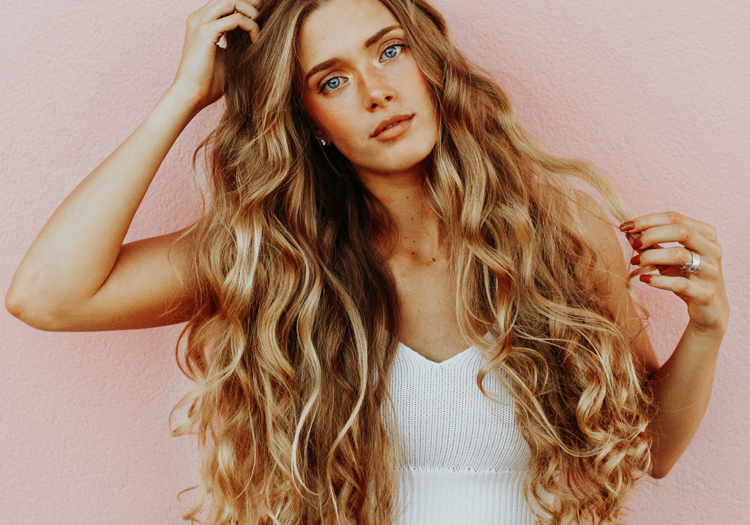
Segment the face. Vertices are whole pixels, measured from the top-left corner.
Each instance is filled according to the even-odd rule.
[[[316,124],[317,135],[332,143],[353,165],[360,178],[369,174],[389,174],[420,170],[437,141],[438,125],[436,112],[427,83],[407,45],[405,33],[392,13],[377,0],[334,0],[311,13],[303,23],[299,37],[302,84],[300,90],[304,104]]]

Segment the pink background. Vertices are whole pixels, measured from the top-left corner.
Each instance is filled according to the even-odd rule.
[[[684,456],[665,480],[641,485],[631,502],[630,524],[746,523],[750,514],[748,440],[750,434],[748,329],[750,230],[750,4],[744,0],[630,0],[624,1],[438,0],[459,45],[507,87],[526,126],[558,152],[589,159],[615,180],[634,215],[675,209],[718,227],[732,315],[718,364],[712,400],[700,430]],[[195,460],[188,439],[170,439],[168,412],[189,386],[174,364],[173,350],[179,327],[127,332],[76,334],[42,333],[26,326],[2,310],[0,314],[0,521],[20,525],[44,523],[179,523],[182,511],[175,494],[196,480]],[[138,126],[173,79],[182,49],[185,19],[202,1],[139,0],[115,2],[33,0],[0,4],[0,30],[4,44],[0,59],[0,150],[2,181],[0,196],[0,290],[6,291],[12,274],[40,228],[64,197]],[[191,152],[212,121],[208,114],[193,122],[167,157],[131,228],[130,239],[165,233],[188,224],[197,214],[189,163]],[[662,361],[671,353],[687,320],[683,303],[672,294],[639,287],[652,314],[651,337]]]

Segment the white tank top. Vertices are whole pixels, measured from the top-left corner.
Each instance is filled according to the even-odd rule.
[[[389,384],[401,435],[404,464],[400,470],[402,513],[395,525],[534,525],[535,519],[524,500],[523,481],[529,466],[530,451],[515,422],[513,397],[492,373],[487,374],[483,383],[486,390],[504,400],[503,405],[487,399],[476,385],[476,376],[485,359],[475,346],[439,363],[434,362],[399,342]]]

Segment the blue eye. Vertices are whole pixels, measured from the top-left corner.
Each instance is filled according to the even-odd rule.
[[[336,90],[343,83],[342,80],[343,77],[333,77],[328,80],[321,85],[320,93]]]
[[[323,94],[332,92],[340,88],[342,84],[346,83],[347,78],[338,76],[339,77],[331,77],[320,85],[319,93]],[[396,58],[406,46],[406,44],[392,44],[385,48],[385,49],[381,55],[381,60],[386,62]]]
[[[383,52],[381,56],[385,57],[389,60],[395,58],[401,51],[405,46],[404,44],[392,44],[386,48]]]

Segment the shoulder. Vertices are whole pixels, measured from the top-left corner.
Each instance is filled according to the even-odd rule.
[[[599,269],[613,274],[624,281],[627,279],[627,267],[624,252],[625,244],[621,242],[617,225],[611,216],[593,196],[583,190],[574,190],[573,194],[575,210],[575,219],[578,223],[579,230],[584,236],[596,253],[599,263]]]
[[[619,242],[615,232],[616,227],[609,214],[599,202],[590,194],[582,190],[573,190],[573,197],[579,219],[586,232],[597,240],[606,242],[610,244],[615,243],[619,246]]]
[[[574,195],[576,210],[576,217],[579,222],[579,228],[587,239],[596,255],[596,263],[591,276],[597,283],[606,287],[606,305],[616,316],[616,322],[620,327],[632,340],[634,353],[648,373],[659,368],[658,360],[633,301],[633,295],[628,284],[628,266],[624,250],[627,246],[626,242],[621,242],[620,232],[613,218],[593,196],[583,191],[575,190]]]

